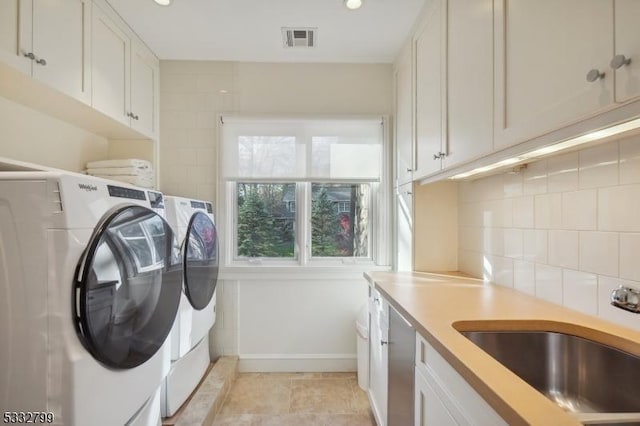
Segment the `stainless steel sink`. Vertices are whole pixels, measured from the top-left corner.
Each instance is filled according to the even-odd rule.
[[[625,413],[640,412],[640,358],[611,347],[583,338],[556,332],[534,331],[461,331],[462,334],[526,382],[567,411],[577,413]],[[640,424],[640,416],[635,422],[624,421],[625,425]]]

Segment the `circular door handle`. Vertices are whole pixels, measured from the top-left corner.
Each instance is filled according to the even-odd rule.
[[[587,74],[585,79],[589,82],[594,82],[605,77],[605,73],[603,71],[602,74],[599,70],[595,69],[591,69]]]
[[[46,66],[47,65],[47,61],[45,59],[41,58],[40,59],[36,59],[35,61],[38,65],[39,64],[43,66]]]
[[[610,63],[611,68],[616,69],[618,69],[631,63],[631,58],[627,58],[625,55],[620,54],[613,57]]]

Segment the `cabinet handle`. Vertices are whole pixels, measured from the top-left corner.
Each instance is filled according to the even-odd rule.
[[[410,195],[412,194],[412,191],[406,191],[405,194]]]
[[[628,58],[624,55],[620,54],[615,56],[614,56],[610,63],[611,68],[616,69],[618,69],[622,67],[631,63],[631,58]]]
[[[43,66],[46,66],[47,65],[47,61],[45,59],[41,58],[40,59],[36,59],[35,61],[38,65],[39,64]]]
[[[406,168],[406,172],[411,172],[414,170],[411,168]]]
[[[443,152],[439,152],[436,154],[434,154],[433,159],[436,160],[444,158],[447,155]]]
[[[35,55],[31,52],[25,53],[27,52],[23,52],[23,56],[31,60],[35,60]]]
[[[602,72],[602,74],[599,70],[595,69],[591,69],[587,74],[585,79],[589,82],[594,82],[600,79],[604,79],[606,73]]]
[[[134,118],[132,119],[139,120],[139,116],[135,114],[131,117]]]
[[[381,346],[388,345],[389,343],[390,342],[386,341],[381,340],[381,342],[380,340]]]

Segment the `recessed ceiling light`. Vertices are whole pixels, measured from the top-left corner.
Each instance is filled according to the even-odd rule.
[[[159,5],[164,6],[168,6],[170,5],[172,0],[153,0]]]
[[[362,0],[344,0],[345,5],[348,9],[353,10],[360,8],[362,5]]]

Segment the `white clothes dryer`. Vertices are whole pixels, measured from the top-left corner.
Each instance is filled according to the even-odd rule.
[[[212,204],[204,201],[171,196],[165,196],[166,217],[181,243],[183,260],[183,294],[181,298],[177,315],[169,337],[171,363],[168,374],[163,383],[162,402],[162,416],[167,417],[173,416],[197,386],[205,373],[210,362],[208,336],[216,318],[216,289],[218,273],[218,243]]]
[[[182,280],[182,265],[177,241],[168,223],[150,208],[149,191],[98,178],[71,173],[45,171],[39,172],[0,172],[0,341],[0,407],[7,411],[40,411],[52,413],[55,425],[106,426],[130,424],[143,425],[160,424],[158,389],[167,370],[162,347],[173,323],[180,299]]]

